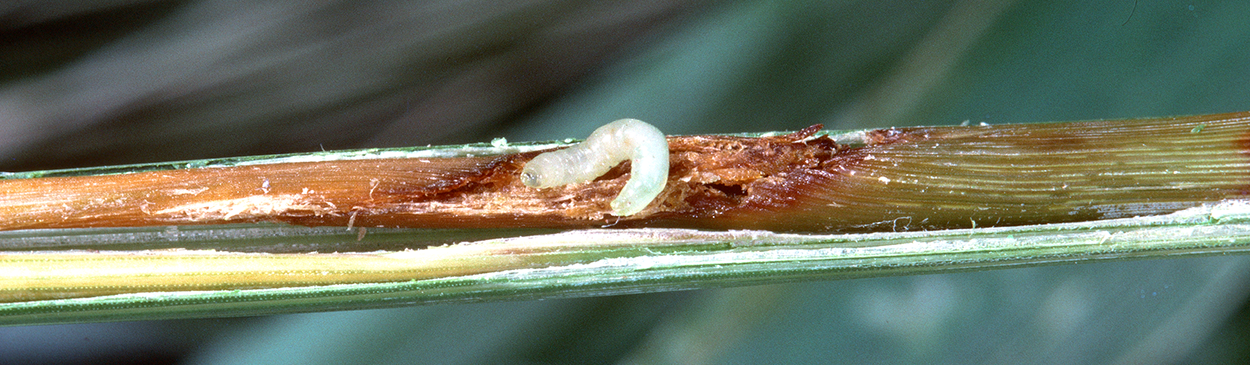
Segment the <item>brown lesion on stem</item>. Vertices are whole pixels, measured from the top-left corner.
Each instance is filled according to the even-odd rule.
[[[632,227],[659,224],[678,218],[713,219],[723,211],[760,203],[761,197],[750,194],[753,184],[764,181],[782,179],[792,170],[818,168],[830,161],[841,147],[827,137],[811,138],[821,127],[815,126],[789,135],[755,138],[720,136],[695,136],[669,137],[670,161],[669,179],[664,191],[641,213],[627,217],[611,216],[609,202],[614,199],[629,178],[629,162],[624,163],[593,181],[543,189],[526,187],[518,179],[524,164],[540,152],[495,157],[481,164],[479,172],[459,184],[418,196],[403,190],[379,189],[373,202],[355,207],[357,224],[385,226],[430,227],[585,227],[609,226]],[[297,224],[335,224],[310,218],[288,221]],[[765,197],[764,202],[774,202],[775,198]],[[375,199],[378,194],[386,199]]]
[[[670,137],[671,163],[669,183],[665,191],[645,211],[630,217],[612,217],[609,205],[628,179],[628,161],[593,181],[545,189],[525,187],[517,177],[527,161],[541,152],[481,157],[382,159],[295,163],[159,171],[100,176],[60,177],[0,181],[0,227],[7,229],[101,227],[262,222],[281,222],[305,225],[453,228],[637,226],[667,217],[714,217],[721,211],[744,205],[759,204],[760,197],[751,194],[751,185],[760,180],[781,179],[792,169],[818,168],[835,154],[840,147],[827,137],[809,138],[821,127],[815,126],[791,135],[756,138],[717,136]]]
[[[544,227],[549,228],[657,226],[723,229],[761,229],[810,232],[936,229],[1061,222],[1166,213],[1218,200],[1245,196],[1250,169],[1246,145],[1250,112],[1218,115],[1121,121],[962,127],[915,127],[868,131],[861,146],[845,146],[817,133],[819,125],[786,135],[766,137],[670,136],[670,172],[665,191],[643,211],[630,217],[611,216],[609,205],[629,178],[628,161],[593,181],[546,189],[528,188],[517,179],[526,162],[541,152],[479,157],[380,159],[295,163],[158,171],[111,175],[0,180],[0,229],[98,227],[274,222],[319,226],[460,228]]]

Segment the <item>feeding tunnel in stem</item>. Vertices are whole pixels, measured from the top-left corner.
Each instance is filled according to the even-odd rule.
[[[831,136],[815,126],[794,133],[753,137],[717,135],[668,136],[664,165],[648,158],[646,169],[635,170],[638,159],[623,162],[576,159],[562,162],[597,164],[592,179],[538,188],[525,184],[525,166],[551,150],[413,158],[378,157],[302,162],[282,161],[74,176],[45,171],[44,177],[0,179],[0,229],[112,227],[274,222],[311,226],[452,228],[528,227],[543,228],[616,227],[667,227],[720,229],[757,229],[790,232],[853,232],[927,230],[1081,221],[1162,214],[1246,194],[1250,173],[1250,112],[1213,115],[1131,120],[973,126],[891,128]],[[625,212],[612,204],[640,172],[664,176],[654,197]],[[597,148],[566,148],[591,158],[620,140],[591,138]],[[579,166],[560,166],[569,172]]]

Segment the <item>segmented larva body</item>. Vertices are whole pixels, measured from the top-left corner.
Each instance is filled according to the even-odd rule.
[[[642,211],[665,188],[669,167],[669,149],[665,135],[652,125],[635,119],[620,119],[596,129],[584,142],[565,149],[540,154],[526,164],[520,178],[525,185],[537,188],[546,188],[594,180],[625,160],[631,160],[630,177],[619,194],[610,204],[614,216],[629,216]]]

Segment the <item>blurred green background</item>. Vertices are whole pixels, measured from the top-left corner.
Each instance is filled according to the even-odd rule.
[[[1250,1],[694,1],[690,2],[478,1],[87,1],[63,3],[17,0],[0,4],[0,170],[12,171],[350,148],[478,142],[501,136],[513,141],[583,138],[601,124],[624,117],[640,118],[671,134],[793,130],[819,123],[831,129],[971,123],[1003,123],[1147,117],[1250,110]],[[614,297],[405,308],[265,317],[0,328],[0,360],[51,363],[611,363],[1244,363],[1250,360],[1249,257],[1218,256],[750,287]]]

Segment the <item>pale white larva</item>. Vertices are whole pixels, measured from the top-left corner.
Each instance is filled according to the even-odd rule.
[[[665,135],[652,125],[635,119],[620,119],[596,129],[584,142],[565,149],[540,154],[526,164],[520,178],[525,185],[538,188],[546,188],[593,180],[625,160],[631,160],[630,177],[617,197],[610,203],[613,215],[626,216],[638,213],[657,197],[666,185],[669,168],[669,149]]]

